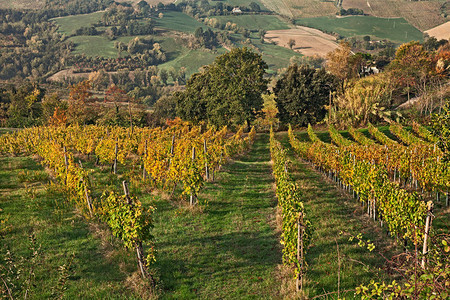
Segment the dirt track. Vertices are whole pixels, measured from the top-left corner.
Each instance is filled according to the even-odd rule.
[[[268,31],[264,39],[269,42],[274,40],[278,45],[289,48],[288,43],[290,39],[294,39],[295,43],[294,50],[308,56],[318,55],[324,57],[330,52],[337,48],[336,38],[332,36],[315,29],[301,26],[297,26],[295,29],[281,30],[276,30]]]

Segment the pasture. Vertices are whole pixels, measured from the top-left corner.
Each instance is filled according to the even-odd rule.
[[[190,77],[194,73],[198,72],[201,67],[208,64],[212,63],[217,56],[226,52],[227,50],[223,48],[218,48],[216,53],[210,51],[200,50],[193,50],[182,47],[177,52],[177,54],[174,58],[163,64],[158,65],[158,68],[163,69],[175,68],[177,70],[182,67],[186,68],[186,78]]]
[[[402,18],[388,19],[369,16],[350,16],[341,18],[333,17],[301,18],[295,21],[299,25],[315,28],[327,32],[334,32],[346,37],[370,35],[374,39],[387,39],[399,43],[404,43],[413,40],[423,41],[423,34],[417,29]]]
[[[228,22],[234,23],[241,27],[251,30],[258,30],[262,29],[267,30],[273,30],[290,29],[289,25],[287,24],[278,17],[273,15],[244,15],[238,16],[230,15],[228,16],[216,16],[215,18],[219,20],[221,24],[225,24]]]
[[[360,8],[366,13],[374,16],[388,18],[401,17],[417,28],[423,31],[444,23],[445,21],[449,21],[449,17],[445,18],[441,15],[441,6],[444,1],[440,0],[424,1],[413,1],[391,0],[346,0],[342,2],[345,9],[352,8]]]
[[[68,39],[68,40],[74,42],[76,47],[74,53],[77,54],[84,54],[92,57],[99,56],[109,58],[117,58],[118,52],[114,45],[117,40],[126,44],[132,39],[136,36],[129,36],[121,37],[113,41],[103,36],[75,36]]]
[[[185,14],[181,12],[171,11],[163,11],[163,18],[154,20],[156,21],[156,27],[159,27],[170,30],[188,33],[194,33],[197,28],[201,27],[204,29],[208,28],[208,26]]]
[[[313,17],[330,15],[334,15],[337,11],[335,4],[335,1],[325,0],[287,0],[281,1],[265,0],[261,0],[266,7],[271,10],[282,15],[292,18],[305,17]]]
[[[82,27],[87,27],[99,21],[102,17],[105,12],[101,11],[100,12],[96,12],[88,14],[78,15],[74,15],[62,17],[51,19],[53,21],[59,26],[58,31],[59,33],[69,35],[74,33],[78,29]]]

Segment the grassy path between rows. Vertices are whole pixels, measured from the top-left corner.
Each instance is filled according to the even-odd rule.
[[[207,299],[266,299],[283,298],[280,291],[282,278],[280,271],[281,257],[281,247],[276,229],[276,203],[271,172],[267,135],[259,135],[250,152],[224,166],[218,174],[216,183],[207,183],[199,199],[208,202],[201,212],[197,209],[191,210],[177,202],[160,199],[153,203],[157,208],[154,232],[159,253],[156,265],[159,273],[162,287],[162,299],[184,299],[188,298]]]
[[[321,295],[330,294],[319,298],[324,299],[338,299],[337,289],[339,289],[341,298],[354,298],[354,289],[362,283],[368,283],[372,280],[378,280],[387,279],[383,267],[386,262],[382,255],[389,257],[395,249],[392,239],[374,222],[364,215],[362,207],[349,195],[338,189],[337,185],[329,180],[309,165],[299,159],[290,146],[286,132],[276,136],[288,150],[288,154],[292,163],[288,169],[301,188],[307,215],[314,227],[314,232],[311,245],[307,252],[306,257],[308,267],[306,276],[305,291],[308,296],[312,298]],[[370,240],[377,247],[371,252],[365,247],[359,247],[357,238],[349,242],[350,235],[355,236],[361,233],[364,241]],[[344,234],[340,235],[341,230]]]
[[[67,202],[64,194],[57,189],[48,186],[48,176],[43,167],[30,157],[0,157],[0,275],[2,279],[0,293],[5,286],[3,280],[7,283],[12,299],[24,299],[26,292],[29,299],[47,299],[64,297],[64,299],[138,299],[124,284],[130,270],[134,272],[134,265],[128,254],[121,250],[108,257],[104,256],[108,248],[121,248],[110,244],[114,241],[105,243],[97,236],[95,230],[74,210],[73,205]]]

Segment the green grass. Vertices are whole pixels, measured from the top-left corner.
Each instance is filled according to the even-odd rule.
[[[141,183],[135,182],[130,185],[131,194],[137,196],[144,204],[156,207],[155,222],[153,233],[158,254],[156,264],[152,267],[158,279],[162,299],[267,299],[282,298],[280,289],[285,278],[279,269],[281,262],[281,247],[275,223],[276,213],[276,203],[272,186],[273,180],[269,163],[268,136],[264,135],[259,137],[253,146],[251,152],[224,166],[216,176],[216,182],[206,184],[199,197],[202,208],[188,208],[188,199],[177,196],[173,199],[152,195],[142,188]],[[110,175],[108,166],[96,170],[94,177],[99,186],[113,187],[119,191],[121,176]],[[119,173],[126,172],[131,168],[119,165]],[[90,167],[93,162],[83,164]]]
[[[204,29],[208,28],[208,26],[198,21],[192,17],[185,14],[181,12],[171,11],[165,11],[162,19],[156,19],[156,27],[159,27],[170,30],[190,33],[194,33],[197,28],[201,27]]]
[[[3,260],[8,249],[11,253],[18,269],[28,278],[29,273],[34,267],[35,279],[31,280],[32,285],[28,296],[34,299],[49,299],[60,278],[60,266],[71,264],[68,272],[69,276],[65,285],[64,299],[102,299],[122,298],[137,299],[130,290],[124,287],[124,282],[130,270],[135,270],[133,253],[126,253],[122,251],[109,252],[110,244],[107,237],[104,244],[99,238],[94,236],[97,232],[91,227],[73,210],[73,206],[67,202],[64,195],[57,190],[46,188],[47,182],[36,181],[28,182],[19,182],[18,177],[19,173],[26,170],[30,172],[43,173],[43,168],[29,157],[0,157],[0,220],[5,220],[4,224],[0,224],[0,269],[6,266]],[[32,233],[36,237],[35,248],[39,248],[36,263],[31,261],[32,245],[29,238]],[[23,298],[24,292],[24,285],[18,283],[12,291],[17,298]],[[12,278],[10,275],[2,276],[2,278]]]
[[[264,61],[268,64],[269,68],[269,73],[273,73],[282,68],[287,68],[290,64],[290,58],[294,56],[301,57],[302,55],[287,48],[276,45],[265,43],[261,43],[257,40],[252,42],[262,51]]]
[[[238,16],[231,15],[227,16],[216,16],[215,18],[219,20],[221,24],[226,24],[227,22],[231,22],[237,24],[238,26],[246,28],[250,30],[258,30],[262,29],[267,30],[272,30],[289,29],[290,27],[278,17],[273,15],[242,15]]]
[[[384,18],[379,18],[371,16],[352,16],[340,18],[323,16],[325,17],[307,18],[296,19],[296,25],[302,25],[314,28],[328,32],[334,32],[346,37],[359,36],[363,36],[367,35],[371,36],[373,40],[378,39],[386,39],[400,43],[405,43],[414,40],[423,41],[423,33],[408,23],[405,19],[401,18],[390,19]]]
[[[388,249],[393,242],[381,228],[364,215],[361,206],[350,196],[338,190],[336,185],[306,164],[299,160],[291,148],[286,134],[282,133],[277,136],[288,149],[288,153],[292,163],[289,169],[293,177],[302,189],[306,215],[314,227],[314,232],[311,245],[307,251],[306,258],[308,265],[305,284],[307,296],[312,297],[330,292],[338,292],[338,272],[340,277],[340,285],[341,297],[354,298],[354,291],[341,292],[347,290],[351,290],[363,283],[367,284],[372,280],[380,280],[388,278],[381,269],[386,262],[378,253],[382,253],[388,257],[392,254]],[[339,235],[342,231],[354,236],[362,232],[364,240],[371,239],[377,248],[372,252],[358,246],[356,241],[350,242],[349,235]],[[338,262],[338,246],[341,263],[340,268]],[[335,293],[332,299],[338,297]]]
[[[256,3],[260,6],[261,10],[267,10],[264,6],[262,2],[258,0],[225,0],[224,3],[234,6],[244,6],[249,7],[249,5],[251,2],[255,2]],[[211,2],[214,6],[215,1]]]
[[[273,181],[269,164],[268,140],[266,135],[258,139],[250,153],[225,166],[218,175],[217,183],[207,183],[199,200],[208,203],[203,212],[193,212],[177,201],[161,200],[154,202],[157,208],[156,222],[154,230],[159,257],[156,266],[159,271],[164,290],[163,299],[240,299],[244,298],[271,299],[279,297],[281,284],[277,268],[281,261],[281,250],[278,236],[274,227],[276,205],[272,188]]]
[[[88,27],[93,24],[99,21],[102,17],[105,12],[95,12],[90,14],[78,15],[74,15],[62,17],[51,19],[53,21],[59,26],[58,31],[59,33],[69,35],[74,33],[78,29],[82,27]]]
[[[120,41],[126,44],[132,39],[136,36],[129,36],[121,37],[113,41],[103,36],[75,36],[68,39],[75,44],[75,54],[84,54],[92,57],[99,56],[109,58],[117,58],[118,54],[118,50],[114,46],[115,41]]]
[[[169,58],[174,58],[163,64],[158,65],[158,68],[163,69],[168,69],[173,67],[177,70],[182,67],[186,68],[186,73],[187,77],[199,71],[199,68],[207,64],[211,64],[218,55],[224,54],[227,50],[223,48],[218,48],[216,53],[210,51],[200,50],[192,50],[182,47],[170,53]],[[165,44],[163,44],[163,49],[165,48]],[[167,44],[171,43],[169,40]]]

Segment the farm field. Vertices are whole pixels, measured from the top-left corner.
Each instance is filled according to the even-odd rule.
[[[156,19],[156,27],[164,28],[170,30],[188,33],[194,33],[197,28],[201,27],[204,29],[208,28],[208,26],[198,21],[192,17],[185,14],[181,12],[173,11],[165,11],[162,19]]]
[[[266,43],[261,43],[259,38],[252,39],[252,44],[262,53],[262,57],[264,61],[268,64],[268,68],[267,73],[274,73],[279,69],[288,67],[290,63],[290,59],[294,56],[301,56],[301,54],[293,51],[284,47],[265,42]]]
[[[5,0],[0,0],[0,8],[3,9],[40,9],[44,8],[46,0],[11,0],[13,1]]]
[[[119,41],[127,43],[136,36],[129,36],[121,37],[113,41],[109,40],[107,37],[101,36],[75,36],[68,39],[75,43],[75,54],[84,54],[87,56],[95,57],[96,56],[101,56],[109,58],[117,58],[118,54],[118,50],[114,46],[115,41]]]
[[[199,50],[193,50],[182,47],[176,56],[172,52],[173,59],[165,63],[158,65],[158,68],[163,69],[168,69],[172,67],[178,69],[182,67],[186,68],[186,74],[188,77],[194,73],[198,72],[201,67],[208,64],[212,63],[217,56],[226,52],[227,50],[223,48],[218,48],[216,53],[209,51]]]
[[[412,1],[390,0],[343,0],[343,6],[345,9],[352,8],[360,8],[367,14],[378,17],[389,18],[402,17],[415,27],[421,30],[427,30],[448,21],[448,17],[443,17],[442,13],[449,14],[448,7],[446,12],[441,11],[441,6],[445,1],[440,0],[428,1]]]
[[[261,0],[267,8],[280,14],[291,18],[306,17],[316,17],[321,16],[334,15],[337,11],[334,1],[308,0],[285,0],[281,1]]]
[[[289,48],[288,42],[292,39],[295,41],[295,45],[292,49],[295,51],[307,56],[318,55],[324,57],[330,52],[337,48],[336,38],[330,35],[324,33],[319,30],[307,27],[298,26],[294,29],[282,30],[271,30],[266,33],[265,38],[268,41],[275,41],[277,45]]]
[[[217,173],[215,182],[207,183],[199,195],[200,207],[190,208],[178,197],[171,197],[164,193],[149,193],[147,189],[133,183],[129,191],[145,205],[156,207],[152,232],[158,253],[152,272],[158,283],[156,293],[163,299],[210,298],[289,298],[294,296],[293,274],[282,265],[279,222],[271,168],[267,134],[259,134],[250,151],[233,159]],[[14,255],[29,257],[27,233],[33,232],[37,242],[42,247],[44,264],[36,269],[36,284],[31,293],[46,295],[58,279],[58,266],[71,262],[64,285],[64,297],[89,297],[95,299],[110,297],[118,299],[138,299],[146,295],[144,287],[137,285],[133,253],[120,248],[119,242],[108,234],[102,226],[85,220],[56,188],[47,188],[49,176],[35,160],[29,157],[8,157],[0,157],[0,177],[5,178],[0,184],[0,219],[5,220],[8,237],[3,245],[7,245]],[[358,203],[312,168],[299,160],[292,150],[287,151],[290,159],[289,171],[301,189],[309,220],[314,224],[313,242],[307,251],[308,272],[305,282],[305,293],[312,297],[336,291],[339,282],[341,294],[350,297],[355,292],[346,291],[371,280],[391,279],[381,269],[385,261],[379,254],[389,257],[396,251],[395,243],[366,216]],[[129,175],[128,167],[118,164],[118,176],[111,174],[109,166],[94,166],[95,157],[80,156],[86,169],[92,170],[93,194],[99,194],[104,186],[119,192],[121,180]],[[377,251],[371,252],[348,240],[349,235],[360,234],[374,242]],[[290,149],[286,133],[278,133],[277,138]],[[46,276],[40,275],[47,269],[51,271]],[[32,214],[32,221],[22,222]],[[375,265],[380,268],[366,268]]]
[[[369,16],[349,16],[340,18],[334,17],[300,18],[296,20],[296,24],[315,28],[327,32],[335,32],[345,37],[359,36],[363,36],[367,35],[371,36],[373,40],[380,39],[387,39],[399,43],[405,43],[414,40],[423,41],[423,34],[417,29],[412,26],[405,20],[401,18],[388,19]]]
[[[241,27],[246,28],[250,30],[258,30],[262,29],[267,30],[275,30],[288,29],[291,27],[283,21],[278,17],[273,15],[249,15],[235,16],[229,15],[231,16],[219,16],[213,17],[220,21],[220,23],[225,24],[228,22],[234,23]]]
[[[268,9],[263,5],[263,1],[261,0],[226,0],[222,2],[229,4],[229,5],[240,6],[240,5],[247,6],[252,2],[254,2],[260,5],[261,9]],[[179,0],[178,0],[176,1],[181,1]]]
[[[436,37],[438,40],[441,39],[449,39],[450,37],[450,21],[448,21],[448,22],[425,31],[428,35]]]
[[[69,35],[73,34],[76,30],[82,27],[88,27],[93,24],[99,21],[102,17],[105,12],[95,12],[90,14],[78,15],[68,16],[51,19],[53,21],[59,26],[58,31],[59,33]]]

